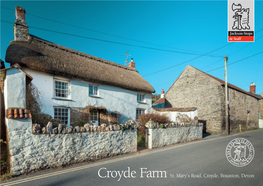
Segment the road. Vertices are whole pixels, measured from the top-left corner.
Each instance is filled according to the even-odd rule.
[[[149,150],[145,150],[139,153],[121,156],[107,159],[91,163],[85,163],[68,167],[58,170],[39,171],[26,176],[22,176],[4,183],[1,185],[17,185],[32,186],[41,185],[45,186],[58,185],[68,186],[91,185],[110,185],[114,186],[119,185],[140,185],[144,186],[149,185],[174,185],[179,186],[188,185],[205,185],[244,186],[255,185],[263,186],[263,130],[257,130],[228,136],[219,136],[212,138],[205,138],[201,140],[192,142],[173,145],[166,147]],[[255,151],[255,155],[253,161],[245,167],[236,167],[229,163],[226,157],[225,152],[227,144],[233,139],[238,137],[247,139],[253,144]],[[231,176],[236,178],[226,178],[223,176]],[[126,171],[123,176],[120,171]],[[100,178],[98,174],[100,172]]]

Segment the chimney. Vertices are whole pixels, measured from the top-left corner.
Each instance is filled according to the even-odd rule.
[[[161,98],[164,98],[165,91],[163,90],[165,89],[162,89],[161,94]]]
[[[135,61],[134,63],[133,58],[131,58],[131,60],[129,64],[129,67],[135,68]]]
[[[256,90],[256,86],[254,82],[252,84],[251,82],[250,88],[250,92],[255,94]]]
[[[29,40],[28,27],[25,21],[25,13],[26,13],[24,8],[17,6],[16,5],[15,13],[16,19],[14,25],[14,40],[17,41],[27,41]]]

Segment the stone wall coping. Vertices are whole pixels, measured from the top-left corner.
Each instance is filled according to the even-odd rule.
[[[203,126],[203,123],[177,123],[173,122],[169,123],[161,124],[154,122],[150,119],[145,125],[146,128],[148,129],[152,129],[167,128],[176,128],[183,127],[198,126]]]

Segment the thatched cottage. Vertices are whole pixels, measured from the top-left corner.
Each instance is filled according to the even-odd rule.
[[[26,78],[28,74],[32,79],[31,83],[36,87],[40,94],[43,104],[41,112],[48,114],[55,118],[59,118],[63,122],[68,125],[73,124],[79,119],[88,121],[96,125],[99,125],[108,121],[107,114],[118,116],[118,123],[124,122],[130,119],[136,120],[139,115],[147,111],[152,105],[151,95],[155,92],[154,88],[141,76],[135,68],[135,63],[132,59],[128,67],[87,54],[53,43],[32,35],[28,33],[28,27],[25,21],[25,10],[17,5],[16,10],[16,20],[14,24],[14,41],[11,41],[6,53],[5,61],[11,64],[12,68],[2,70],[3,77],[1,83],[4,87],[5,107],[7,108],[11,107],[13,101],[17,101],[25,94]],[[23,71],[27,74],[18,75],[21,79],[20,85],[16,84],[11,81],[18,81],[14,77]],[[16,93],[18,99],[9,97],[11,91]],[[26,108],[25,102],[21,102],[21,108]]]
[[[225,118],[225,85],[224,81],[208,74],[189,65],[188,65],[169,89],[165,95],[165,107],[196,107],[198,111],[198,118],[200,122],[203,122],[207,133],[226,133]],[[239,125],[241,125],[241,129],[254,128],[258,128],[259,98],[252,93],[241,89],[229,83],[228,84],[229,115],[230,131],[239,130]]]

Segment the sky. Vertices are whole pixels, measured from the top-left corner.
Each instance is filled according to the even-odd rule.
[[[5,54],[10,42],[14,40],[13,25],[15,18],[15,5],[25,8],[26,12],[26,22],[29,27],[29,33],[54,43],[98,57],[124,65],[126,58],[125,53],[129,50],[129,62],[132,57],[138,71],[155,89],[158,95],[163,88],[166,92],[188,64],[223,80],[224,80],[224,56],[228,55],[228,63],[238,62],[228,67],[228,82],[248,91],[250,85],[253,81],[256,86],[256,93],[260,95],[263,91],[263,52],[247,59],[246,58],[263,51],[263,0],[255,0],[255,31],[260,31],[255,34],[255,42],[243,42],[230,44],[227,40],[227,1],[220,1],[168,1],[164,2],[158,1],[99,1],[80,1],[76,2],[70,1],[0,1],[1,11],[1,43],[0,58],[5,62]],[[71,34],[71,35],[56,33],[38,29],[33,27]],[[72,36],[72,34],[96,39],[90,39]],[[201,56],[212,51],[211,56]],[[8,62],[5,67],[10,67]],[[112,42],[98,41],[105,40]],[[11,24],[3,21],[11,22]]]

